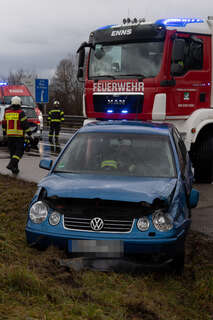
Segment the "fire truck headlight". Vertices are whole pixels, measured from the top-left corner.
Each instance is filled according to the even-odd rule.
[[[35,203],[31,206],[29,213],[29,216],[32,222],[36,224],[39,224],[43,222],[47,217],[48,213],[48,209],[47,205],[43,202],[41,201],[39,201]]]

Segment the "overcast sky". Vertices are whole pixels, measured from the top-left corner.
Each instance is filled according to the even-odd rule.
[[[131,0],[0,0],[1,26],[0,57],[0,78],[7,77],[10,71],[16,71],[22,68],[26,71],[33,71],[37,73],[39,77],[46,78],[50,78],[54,71],[60,60],[68,56],[66,55],[75,53],[81,42],[88,40],[89,33],[99,27],[110,24],[120,24],[124,17],[154,19],[174,17],[187,17],[206,18],[210,15],[213,15],[213,0],[207,0],[198,1],[192,0]]]

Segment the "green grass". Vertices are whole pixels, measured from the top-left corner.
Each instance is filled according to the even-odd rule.
[[[25,226],[28,206],[36,189],[36,184],[25,182],[0,175],[0,316],[0,320],[8,319],[21,320],[109,320],[202,320],[213,320],[213,242],[199,233],[191,232],[187,239],[185,273],[181,276],[176,276],[168,273],[158,272],[149,272],[137,274],[90,271],[77,272],[59,265],[58,260],[66,258],[66,253],[53,247],[45,251],[41,251],[28,247],[25,240]]]

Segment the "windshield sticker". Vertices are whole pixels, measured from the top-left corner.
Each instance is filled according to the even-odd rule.
[[[58,168],[64,168],[64,163],[60,163],[58,166]]]

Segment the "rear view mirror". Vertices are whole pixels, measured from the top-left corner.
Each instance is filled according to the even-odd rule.
[[[199,192],[197,190],[193,189],[192,188],[190,195],[189,202],[190,208],[195,208],[197,206],[199,199]]]
[[[182,60],[184,60],[184,56],[185,40],[183,39],[175,39],[173,43],[172,54],[172,62],[184,61]]]
[[[39,164],[39,167],[43,169],[50,170],[52,166],[53,161],[49,159],[42,159]]]

